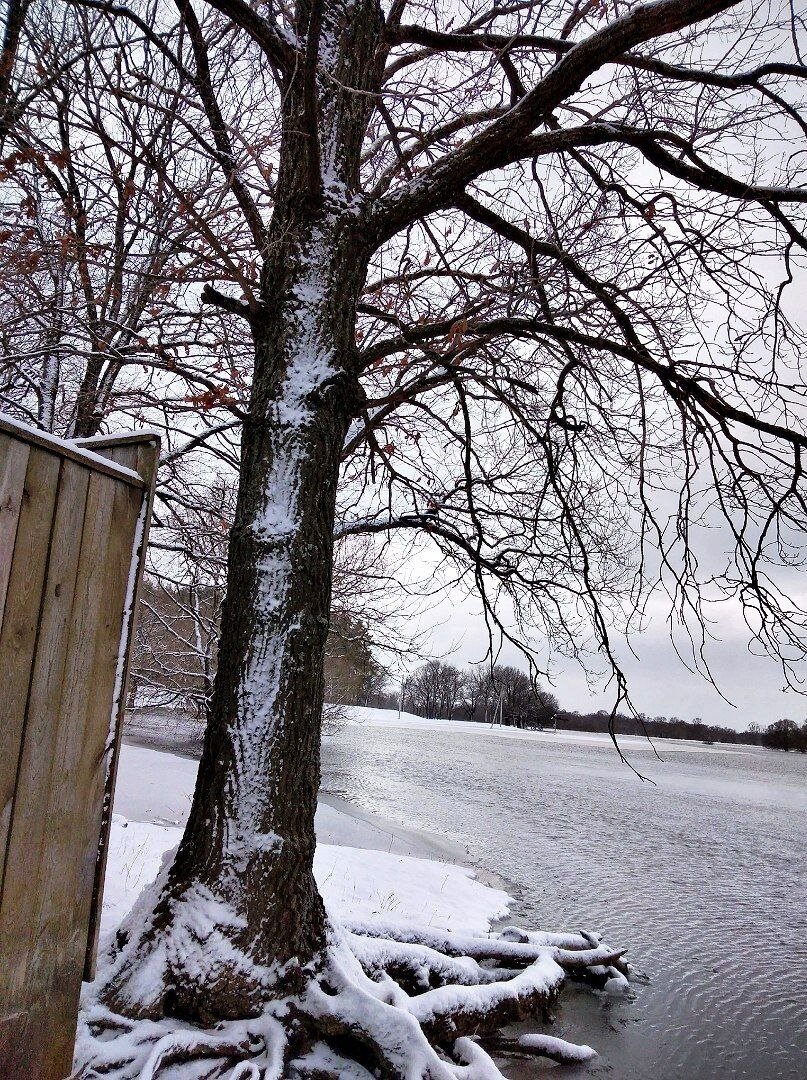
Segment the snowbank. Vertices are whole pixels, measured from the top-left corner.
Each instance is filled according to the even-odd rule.
[[[330,805],[320,804],[317,819],[318,845],[315,860],[315,874],[329,911],[341,922],[390,922],[455,931],[485,932],[492,922],[507,913],[509,898],[503,891],[481,884],[466,867],[417,857],[392,849],[398,846],[417,847],[405,837],[366,819],[354,818]],[[178,844],[189,806],[198,763],[190,759],[141,747],[123,745],[111,833],[101,926],[102,936],[114,930],[127,913],[143,888],[155,878],[164,853]]]
[[[394,922],[449,930],[485,933],[493,920],[506,915],[509,897],[503,892],[479,883],[468,868],[369,849],[319,844],[315,859],[315,875],[330,913],[341,922]],[[182,830],[178,827],[149,822],[128,821],[120,815],[113,815],[101,927],[102,935],[114,929],[128,912],[141,890],[155,878],[164,853],[178,844]]]

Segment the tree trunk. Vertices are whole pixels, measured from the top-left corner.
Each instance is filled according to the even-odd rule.
[[[326,941],[326,915],[313,877],[314,817],[318,789],[324,648],[329,622],[335,500],[341,449],[357,400],[358,380],[351,368],[356,296],[364,270],[358,247],[345,223],[326,217],[295,228],[296,239],[286,238],[262,320],[255,322],[256,368],[249,424],[245,425],[238,504],[229,549],[227,597],[223,608],[219,662],[197,784],[187,828],[154,916],[149,936],[169,935],[160,999],[138,1001],[137,1011],[209,1022],[213,1019],[252,1015],[258,1012],[269,968],[285,966],[283,986],[293,988],[299,969],[317,955]],[[132,1004],[130,963],[106,996],[119,1007]]]
[[[302,987],[305,968],[322,955],[327,936],[326,915],[313,875],[325,642],[329,624],[335,503],[341,452],[348,426],[361,401],[355,339],[356,306],[371,250],[357,198],[359,153],[372,99],[343,89],[377,80],[383,58],[376,54],[382,14],[373,0],[327,6],[317,30],[320,58],[328,57],[329,77],[317,81],[319,135],[311,124],[311,87],[302,77],[293,79],[284,100],[284,135],[274,211],[264,251],[260,307],[251,317],[256,360],[248,418],[244,426],[238,501],[230,542],[218,664],[198,780],[187,826],[175,860],[146,909],[133,912],[122,948],[102,995],[108,1005],[131,1016],[175,1016],[200,1023],[259,1014],[267,998]]]

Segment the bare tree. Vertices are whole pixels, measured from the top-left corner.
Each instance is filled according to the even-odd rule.
[[[406,680],[403,707],[425,717],[450,719],[460,699],[463,681],[462,672],[454,666],[432,659]]]
[[[0,403],[23,420],[55,433],[83,437],[95,435],[111,414],[161,427],[169,453],[189,440],[204,444],[208,429],[232,428],[241,421],[240,401],[246,402],[251,361],[244,357],[244,336],[224,316],[200,323],[198,294],[215,261],[236,278],[242,269],[244,226],[237,220],[226,221],[228,186],[219,176],[218,165],[195,151],[196,137],[181,106],[188,101],[187,72],[125,22],[115,25],[97,12],[65,5],[33,4],[21,32],[15,74],[18,95],[36,102],[18,115],[9,133],[0,175],[3,197],[0,215],[0,255],[7,270],[0,282]],[[144,7],[144,17],[156,23],[159,3]],[[216,245],[209,242],[210,223],[216,223]]]
[[[502,724],[519,728],[532,728],[550,722],[558,710],[558,703],[554,696],[533,681],[526,673],[513,666],[505,665],[496,665],[490,673],[491,696],[497,708],[495,719]]]
[[[474,584],[497,630],[525,648],[530,630],[575,654],[589,644],[614,671],[618,705],[627,695],[610,627],[635,623],[652,583],[662,582],[702,664],[704,606],[721,598],[743,608],[752,634],[792,671],[804,653],[805,613],[788,597],[785,565],[798,560],[804,523],[804,383],[798,368],[802,338],[788,318],[788,285],[802,270],[804,157],[788,150],[806,131],[799,22],[773,4],[767,19],[736,0],[658,0],[652,3],[529,2],[495,6],[337,0],[260,7],[237,0],[213,0],[202,10],[177,0],[175,24],[164,11],[82,0],[120,31],[133,79],[146,46],[182,79],[182,92],[168,112],[188,134],[187,152],[223,175],[227,204],[214,224],[196,221],[211,260],[204,302],[244,324],[255,356],[243,416],[238,501],[231,539],[217,674],[193,809],[176,858],[118,936],[81,1053],[112,1075],[132,1075],[164,1035],[149,1068],[207,1055],[212,1073],[238,1057],[267,1062],[271,1075],[341,1075],[348,1057],[386,1076],[498,1075],[481,1046],[464,1038],[545,1004],[561,984],[564,967],[601,970],[618,956],[578,935],[453,943],[425,933],[404,943],[341,934],[327,919],[312,873],[321,709],[338,483],[341,534],[418,530],[438,547],[446,580]],[[721,526],[731,541],[715,567],[701,543],[700,525]],[[251,272],[226,255],[228,227],[252,246]],[[497,981],[484,991],[421,992],[425,983]],[[314,1065],[307,1049],[329,1039],[333,1065]],[[220,1031],[171,1036],[175,1019]],[[472,959],[459,966],[439,951],[495,960],[498,973]],[[262,126],[267,142],[241,136]]]
[[[183,499],[169,497],[170,511],[160,517],[159,538],[151,547],[149,571],[143,584],[132,664],[131,706],[174,708],[200,722],[204,720],[213,689],[225,583],[227,547],[235,500],[231,485],[221,478],[186,491]],[[389,591],[392,569],[385,564],[383,552],[367,538],[350,537],[338,543],[334,558],[334,580],[329,631],[325,652],[325,701],[332,706],[366,704],[366,697],[383,684],[385,673],[376,655],[381,644],[391,647],[386,635],[397,634],[402,645],[408,638],[390,617],[385,595]],[[333,708],[329,714],[333,722],[338,714]]]
[[[468,721],[483,719],[486,714],[491,687],[491,683],[489,667],[477,666],[464,674],[461,690],[461,696],[460,711]]]
[[[461,688],[461,710],[469,720],[498,722],[510,726],[529,728],[542,726],[552,721],[559,708],[558,700],[548,691],[525,672],[513,666],[496,664],[477,666],[463,676]]]
[[[152,705],[173,706],[202,722],[213,690],[222,607],[226,581],[226,553],[234,506],[233,487],[220,478],[195,489],[192,500],[174,501],[168,514],[161,519],[160,538],[149,553],[151,563],[143,588],[132,664],[135,694],[133,704],[145,701]]]

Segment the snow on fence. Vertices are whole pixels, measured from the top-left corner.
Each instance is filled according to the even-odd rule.
[[[150,432],[66,443],[0,416],[0,1076],[24,1080],[61,1080],[70,1073],[81,979],[93,973],[128,657],[159,449],[159,439]]]

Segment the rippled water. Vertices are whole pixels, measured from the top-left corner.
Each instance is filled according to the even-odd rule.
[[[565,1075],[694,1080],[807,1078],[807,756],[766,751],[664,746],[660,763],[645,744],[629,739],[631,759],[657,783],[643,783],[620,763],[608,745],[564,736],[519,740],[481,734],[357,726],[324,741],[323,788],[407,825],[436,832],[464,846],[471,863],[504,877],[520,901],[514,915],[522,924],[549,929],[596,929],[629,948],[629,959],[651,977],[632,1002],[613,1002],[579,989],[564,994],[552,1032],[592,1044],[601,1054],[594,1064],[563,1071]],[[545,1075],[552,1066],[511,1063],[506,1069],[513,1078]]]

